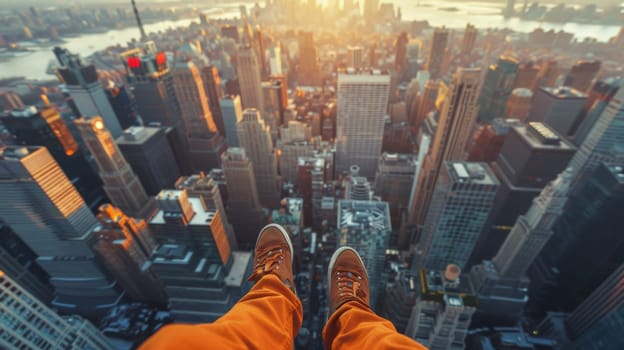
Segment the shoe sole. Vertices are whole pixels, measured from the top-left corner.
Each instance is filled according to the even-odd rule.
[[[362,259],[356,250],[350,247],[345,246],[340,248],[335,251],[330,260],[327,273],[329,286],[330,290],[331,290],[332,279],[331,278],[331,273],[333,269],[338,257],[342,252],[350,250],[353,251],[362,265],[366,274],[367,279],[368,278],[368,274],[364,263]]]

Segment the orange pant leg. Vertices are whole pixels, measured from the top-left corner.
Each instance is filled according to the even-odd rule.
[[[285,286],[277,276],[270,274],[261,278],[245,296],[226,314],[213,323],[193,325],[173,324],[164,327],[151,337],[141,346],[141,350],[164,349],[267,349],[273,350],[293,349],[294,339],[300,329],[302,321],[302,305],[297,296]]]
[[[323,337],[326,350],[343,349],[396,349],[427,350],[424,346],[412,339],[397,332],[391,322],[377,315],[367,307],[355,301],[350,301],[339,307],[330,317],[323,331]]]

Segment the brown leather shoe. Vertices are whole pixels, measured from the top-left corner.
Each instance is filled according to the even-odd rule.
[[[370,302],[369,297],[370,293],[367,273],[363,262],[357,251],[350,247],[341,247],[332,255],[328,269],[329,293],[329,307],[330,315],[338,309],[343,304],[349,301],[357,301],[370,308]]]
[[[254,258],[254,270],[247,280],[256,282],[261,279],[264,275],[271,273],[277,276],[295,293],[295,286],[293,274],[292,257],[294,252],[291,241],[287,232],[281,225],[275,224],[270,224],[263,227],[259,235],[256,242]]]

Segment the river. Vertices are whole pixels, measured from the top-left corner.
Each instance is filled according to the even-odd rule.
[[[480,28],[509,28],[515,31],[527,33],[538,27],[545,29],[563,30],[574,34],[576,38],[581,40],[586,37],[591,37],[604,42],[617,34],[620,28],[612,25],[597,25],[570,23],[565,24],[547,23],[522,20],[517,18],[507,19],[500,14],[505,3],[500,3],[473,1],[464,2],[448,1],[444,2],[432,0],[393,0],[394,5],[401,7],[404,20],[427,20],[432,26],[440,26],[444,25],[450,28],[462,28],[469,22]],[[32,47],[38,51],[31,52],[0,62],[0,78],[15,76],[22,76],[32,79],[49,79],[53,77],[44,73],[48,65],[54,58],[51,46],[46,47]],[[117,44],[124,44],[139,35],[137,28],[131,27],[123,29],[94,34],[88,34],[66,38],[62,46],[67,48],[71,51],[87,56],[98,50]],[[145,25],[146,32],[155,32],[188,25],[196,19],[185,19],[174,21],[165,21]],[[230,7],[223,12],[215,12],[213,17],[230,17],[238,15],[238,8]],[[440,8],[456,7],[457,11],[445,11]]]

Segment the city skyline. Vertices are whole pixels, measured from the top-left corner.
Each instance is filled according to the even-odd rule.
[[[257,275],[258,259],[252,253],[260,230],[271,222],[285,227],[292,243],[293,282],[303,309],[302,329],[294,339],[295,349],[323,349],[322,330],[333,309],[327,271],[333,251],[349,245],[359,253],[367,275],[367,296],[372,311],[391,322],[401,333],[431,349],[496,349],[505,346],[560,350],[617,346],[613,323],[621,319],[624,302],[620,292],[624,265],[617,213],[624,199],[624,61],[624,27],[613,21],[617,4],[543,6],[511,0],[488,3],[330,0],[326,1],[271,0],[181,7],[174,3],[142,1],[137,4],[85,1],[72,7],[45,8],[26,6],[0,16],[0,67],[12,70],[20,56],[34,70],[48,70],[48,79],[2,77],[0,87],[0,276],[4,282],[1,307],[19,321],[0,348],[27,344],[33,349],[48,341],[97,349],[127,349],[138,346],[167,323],[211,323],[228,313],[253,285],[246,277]],[[59,330],[23,334],[19,327],[38,327],[44,318],[90,339],[57,337]],[[76,45],[77,41],[108,34],[107,44]],[[29,319],[13,303],[38,310]],[[595,34],[593,27],[603,28],[608,38]],[[414,14],[416,10],[431,16],[431,22]],[[168,20],[175,25],[155,31]],[[601,40],[581,40],[585,34]]]

